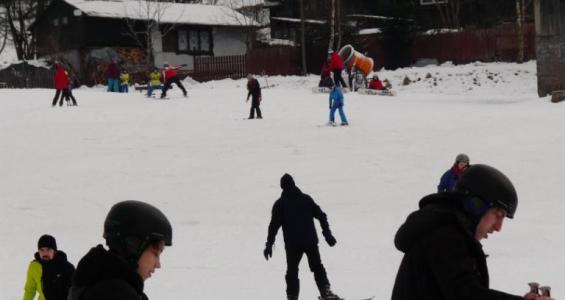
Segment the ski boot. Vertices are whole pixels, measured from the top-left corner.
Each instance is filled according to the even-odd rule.
[[[319,298],[319,300],[344,300],[344,299],[335,294],[331,291],[330,287],[326,287],[322,292],[322,294]]]
[[[298,300],[298,296],[287,295],[287,300]]]

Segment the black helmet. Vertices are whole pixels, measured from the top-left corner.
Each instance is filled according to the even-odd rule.
[[[518,204],[518,200],[516,191],[510,180],[500,171],[490,166],[478,164],[470,166],[467,170],[462,173],[455,186],[455,191],[465,194],[478,197],[486,203],[493,207],[503,208],[507,213],[507,218],[513,218]]]
[[[104,233],[103,235],[110,250],[119,253],[136,262],[139,257],[148,244],[154,241],[160,240],[164,241],[166,246],[172,246],[172,227],[166,216],[157,208],[149,204],[140,201],[132,200],[127,200],[115,204],[110,210],[104,222]]]

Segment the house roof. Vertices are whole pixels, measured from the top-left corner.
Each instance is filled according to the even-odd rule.
[[[94,17],[111,18],[127,18],[135,20],[157,20],[161,23],[178,24],[188,24],[218,26],[258,26],[257,23],[229,7],[213,5],[170,3],[168,2],[161,2],[126,0],[119,1],[83,0],[63,0],[79,10],[86,15]]]
[[[294,23],[301,23],[301,19],[300,18],[296,18],[278,17],[271,17],[272,20],[275,20],[283,22]],[[314,24],[326,24],[327,22],[328,21],[321,20],[309,19],[305,19],[304,21],[305,23]]]
[[[245,7],[249,7],[260,6],[265,4],[265,0],[205,0],[204,3],[210,4],[214,4],[224,6],[229,7],[235,9],[239,9]]]

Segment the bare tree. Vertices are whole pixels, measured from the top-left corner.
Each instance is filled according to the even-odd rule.
[[[146,52],[146,63],[148,67],[152,67],[154,64],[154,45],[153,34],[160,29],[162,38],[172,31],[175,27],[174,23],[164,23],[163,18],[172,3],[151,1],[149,0],[138,0],[132,5],[131,3],[124,7],[127,16],[126,21],[129,30],[128,35]],[[182,11],[178,16],[182,16]]]
[[[306,35],[305,30],[305,26],[304,5],[304,0],[300,0],[300,10],[301,30],[301,34],[300,32],[301,38],[301,51],[302,71],[302,75],[305,75],[307,66],[306,59],[306,40],[305,35]]]
[[[338,41],[337,45],[336,50],[339,50],[341,48],[342,38],[342,13],[341,0],[335,0],[337,1],[336,6],[336,10],[337,14],[336,15],[336,20]]]
[[[517,29],[518,49],[517,62],[523,62],[525,58],[524,50],[525,50],[524,28],[526,13],[526,8],[532,4],[532,0],[515,0],[516,10],[516,21]]]
[[[224,5],[226,7],[230,9],[226,11],[227,17],[232,20],[239,24],[244,30],[246,38],[246,46],[247,50],[251,49],[256,35],[257,30],[257,26],[263,26],[267,20],[262,20],[264,19],[263,15],[265,11],[263,5],[259,4],[247,6],[245,6],[245,0],[232,0]],[[218,0],[207,0],[216,3]]]
[[[6,12],[0,6],[0,52],[1,54],[4,50],[6,46],[8,39],[8,30],[6,18]]]
[[[331,0],[330,17],[330,35],[328,49],[329,50],[333,49],[334,45],[335,29],[335,22],[336,10],[335,1],[337,0]]]
[[[5,0],[1,2],[1,4],[5,10],[5,27],[8,31],[15,48],[17,57],[20,60],[33,58],[35,51],[35,46],[32,39],[32,35],[27,31],[28,27],[35,19],[37,13],[38,1],[24,0]]]
[[[448,28],[452,28],[456,29],[460,28],[460,22],[459,17],[461,4],[460,0],[450,0],[446,2],[436,1],[436,7],[437,7],[442,21],[443,27]]]

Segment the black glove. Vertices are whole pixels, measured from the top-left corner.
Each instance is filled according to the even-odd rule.
[[[335,238],[331,233],[332,232],[326,232],[328,233],[324,233],[324,237],[329,246],[331,247],[335,246],[337,242]]]
[[[268,261],[269,258],[272,257],[272,245],[267,245],[264,250],[263,253],[264,256],[267,261]]]

